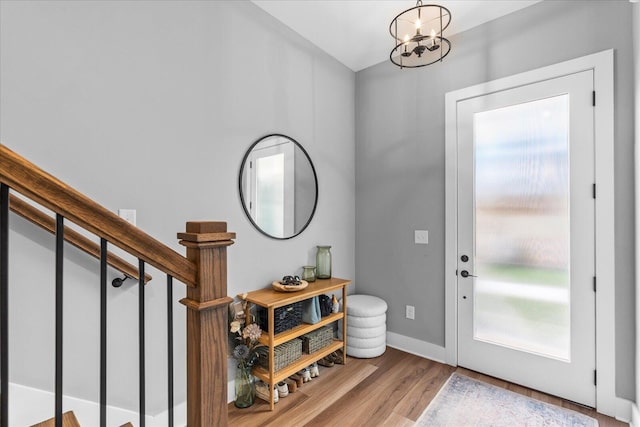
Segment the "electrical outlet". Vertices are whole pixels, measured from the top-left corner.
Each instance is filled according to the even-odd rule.
[[[406,305],[406,318],[409,319],[414,320],[415,318],[415,307],[410,305]]]
[[[415,230],[414,233],[414,238],[415,244],[428,244],[428,230]]]
[[[124,219],[128,222],[135,226],[136,224],[136,210],[134,209],[119,209],[118,212],[118,216]]]

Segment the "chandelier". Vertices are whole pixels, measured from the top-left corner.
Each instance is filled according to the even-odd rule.
[[[391,35],[394,39],[394,47],[390,54],[390,61],[401,68],[415,68],[429,65],[441,60],[448,55],[451,49],[451,42],[443,36],[443,32],[451,22],[451,14],[449,10],[442,6],[430,4],[423,5],[421,0],[418,0],[415,7],[406,10],[398,15],[392,20],[389,30]]]

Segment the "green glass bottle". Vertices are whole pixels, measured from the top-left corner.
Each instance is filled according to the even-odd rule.
[[[330,253],[331,246],[317,246],[316,263],[316,277],[319,279],[327,279],[331,278],[331,251]]]

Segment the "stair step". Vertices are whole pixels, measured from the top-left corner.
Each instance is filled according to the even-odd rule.
[[[73,411],[69,411],[63,414],[63,427],[81,427],[74,414]],[[55,427],[55,417],[40,423],[35,424],[30,427]],[[132,423],[128,422],[119,427],[134,427]]]
[[[63,413],[63,421],[62,423],[63,427],[81,427],[77,419],[72,411],[67,411],[69,412]],[[35,424],[30,427],[55,427],[55,417],[48,420]]]

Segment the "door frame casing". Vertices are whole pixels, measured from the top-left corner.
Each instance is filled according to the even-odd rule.
[[[458,168],[457,147],[457,104],[464,100],[587,70],[593,70],[596,101],[594,112],[595,174],[597,195],[595,202],[595,267],[598,286],[596,294],[596,367],[597,371],[596,408],[598,412],[612,416],[616,416],[615,373],[615,247],[614,168],[614,52],[612,49],[541,68],[446,93],[445,100],[445,344],[446,363],[457,367],[457,339],[458,323],[457,300],[457,211],[458,184],[457,173]]]

